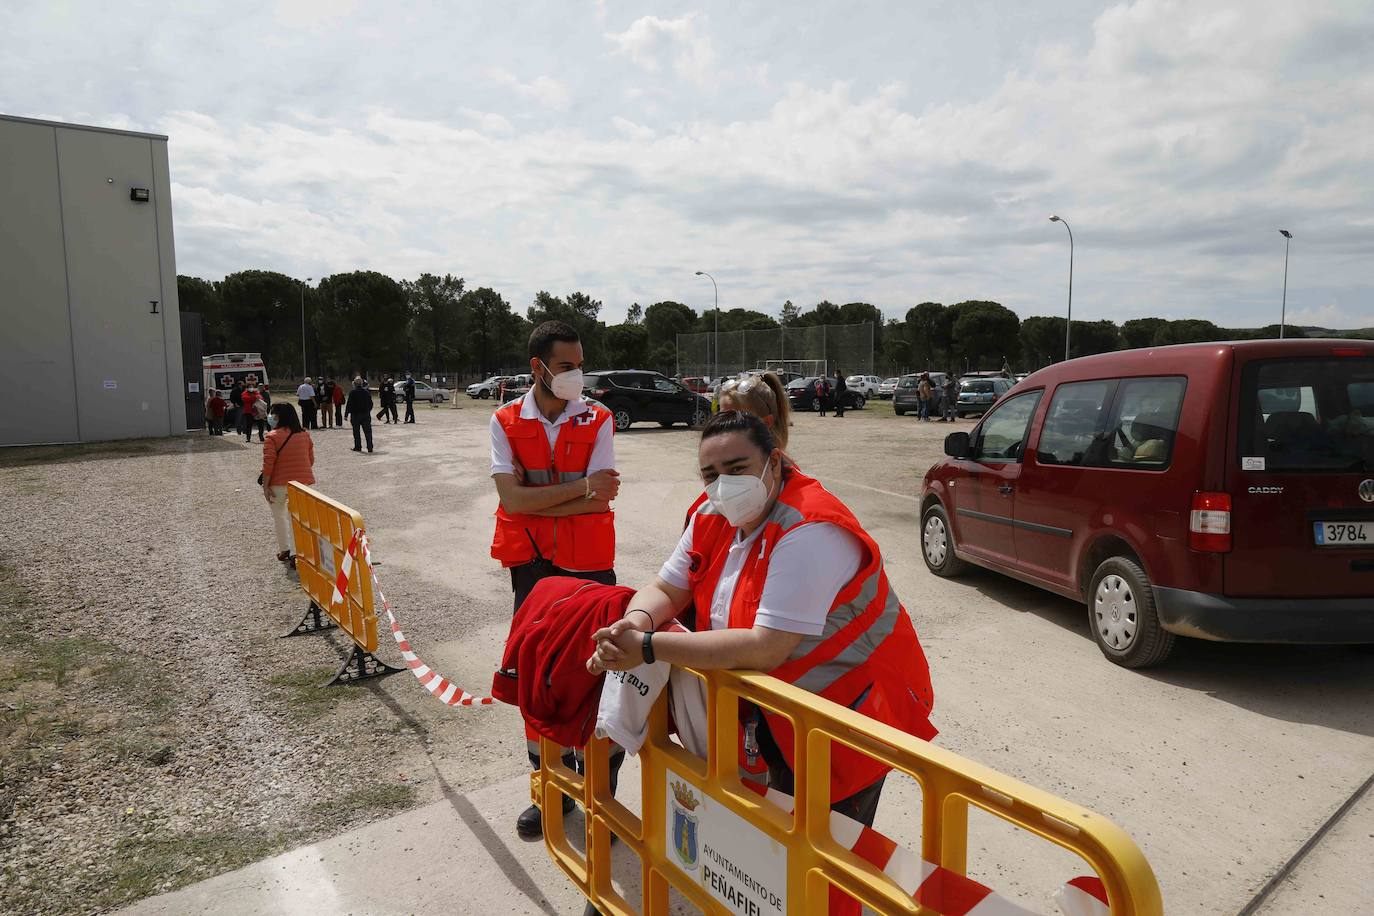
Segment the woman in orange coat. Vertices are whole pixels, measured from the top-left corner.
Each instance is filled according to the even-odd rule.
[[[315,481],[313,473],[314,450],[310,434],[302,428],[295,406],[287,403],[278,403],[272,406],[268,422],[272,427],[263,444],[262,470],[259,479],[264,496],[272,511],[278,551],[277,559],[294,567],[294,548],[291,525],[287,503],[287,493],[292,480],[312,485]]]

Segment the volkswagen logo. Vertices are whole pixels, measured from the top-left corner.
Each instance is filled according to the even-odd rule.
[[[1374,479],[1366,479],[1359,484],[1358,492],[1361,499],[1366,502],[1374,502]]]

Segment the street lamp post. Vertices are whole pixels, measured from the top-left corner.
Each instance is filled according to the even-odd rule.
[[[302,378],[307,374],[306,361],[307,363],[306,350],[306,332],[304,302],[304,296],[307,284],[314,279],[308,276],[302,283],[301,290],[301,298],[300,302],[302,333]]]
[[[1048,218],[1053,222],[1061,222],[1069,232],[1070,244],[1070,255],[1068,297],[1068,314],[1066,322],[1065,347],[1065,361],[1070,359],[1070,343],[1072,312],[1072,291],[1073,273],[1074,241],[1071,228],[1066,220],[1057,215],[1052,215]]]
[[[1286,285],[1288,269],[1288,263],[1289,247],[1292,236],[1291,232],[1285,229],[1278,230],[1285,239],[1285,256],[1282,303],[1281,308],[1280,339],[1284,339],[1285,335],[1286,313]]]
[[[714,322],[713,354],[712,367],[712,379],[715,380],[718,367],[719,326],[718,288],[715,280],[709,273],[699,270],[694,273],[699,276],[707,276],[713,284],[715,317]]]

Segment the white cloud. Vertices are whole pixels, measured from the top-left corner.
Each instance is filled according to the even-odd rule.
[[[630,140],[639,141],[648,141],[655,138],[657,132],[650,128],[620,116],[613,116],[612,125],[623,135]]]
[[[1362,314],[1357,313],[1352,309],[1343,307],[1334,302],[1329,302],[1318,306],[1293,309],[1288,314],[1288,323],[1296,325],[1313,326],[1334,329],[1354,329],[1374,327],[1374,311]],[[1367,303],[1363,308],[1369,308]]]
[[[497,113],[481,111],[465,107],[460,109],[461,113],[473,121],[480,132],[490,134],[507,134],[513,132],[514,128],[508,119]]]
[[[539,76],[527,82],[523,82],[511,72],[500,68],[492,68],[487,71],[490,79],[499,85],[510,87],[521,96],[535,101],[545,107],[553,109],[565,109],[570,102],[571,95],[567,87],[559,81],[549,76]]]
[[[662,61],[671,58],[674,70],[678,76],[695,84],[705,86],[714,83],[719,75],[716,68],[716,53],[710,37],[706,34],[705,17],[694,11],[680,18],[668,20],[653,16],[644,16],[632,23],[628,29],[620,33],[607,33],[605,37],[615,46],[615,52],[626,56],[637,65],[650,72],[658,72]]]

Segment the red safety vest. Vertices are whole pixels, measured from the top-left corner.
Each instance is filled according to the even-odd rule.
[[[523,565],[536,558],[535,544],[541,556],[565,570],[592,571],[611,569],[615,561],[614,511],[557,518],[510,513],[498,504],[491,556],[507,567]],[[505,405],[494,413],[511,445],[514,460],[523,468],[526,486],[546,486],[586,478],[587,468],[601,425],[613,421],[609,411],[588,403],[586,412],[569,418],[560,426],[552,457],[544,426],[539,419],[522,419],[522,397]]]
[[[813,479],[793,469],[742,569],[729,611],[730,628],[752,628],[760,602],[772,551],[785,534],[806,523],[826,522],[846,529],[863,543],[863,559],[859,572],[836,594],[823,636],[804,637],[790,657],[769,674],[927,741],[938,733],[928,719],[934,699],[928,666],[910,618],[887,580],[879,548],[848,508]],[[699,632],[710,629],[710,608],[736,529],[707,503],[700,506],[693,521],[690,582]],[[891,767],[838,743],[831,744],[831,799],[837,802],[872,784]],[[788,719],[763,709],[767,723],[789,766],[794,766],[793,730]]]

